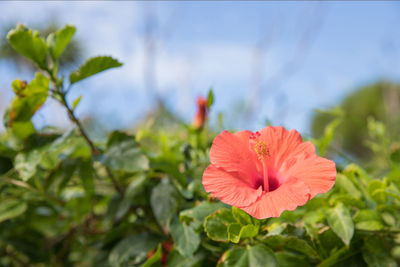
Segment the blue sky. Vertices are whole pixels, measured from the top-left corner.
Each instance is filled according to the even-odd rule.
[[[398,81],[400,77],[400,2],[343,2],[305,2],[207,2],[199,1],[177,2],[92,2],[21,2],[0,2],[0,25],[21,22],[29,26],[47,22],[51,18],[56,18],[60,24],[69,23],[76,25],[78,29],[77,35],[85,44],[87,56],[102,54],[113,55],[125,63],[123,68],[113,70],[83,82],[72,91],[71,99],[83,94],[81,105],[76,109],[80,116],[95,114],[110,128],[128,127],[140,119],[152,106],[151,93],[146,89],[144,77],[146,62],[145,23],[149,16],[155,17],[155,91],[166,100],[168,106],[189,122],[195,112],[195,98],[199,95],[205,95],[210,87],[214,88],[216,103],[212,113],[225,112],[228,127],[258,129],[264,125],[265,119],[269,119],[275,125],[282,125],[308,133],[310,117],[314,109],[321,109],[336,105],[345,95],[358,86],[382,79]],[[23,73],[18,73],[0,60],[0,105],[6,103],[12,96],[9,85],[15,77],[31,79]],[[62,127],[67,126],[67,119],[56,103],[48,102],[35,120],[38,125],[55,124]],[[240,107],[252,107],[252,111],[248,117],[243,116]],[[261,49],[257,50],[257,44],[261,44]]]

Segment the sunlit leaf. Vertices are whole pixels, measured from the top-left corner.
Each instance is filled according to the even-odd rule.
[[[72,108],[73,110],[76,109],[76,108],[79,104],[82,98],[82,95],[80,96],[74,100],[72,104]]]
[[[349,245],[354,233],[354,226],[349,210],[342,204],[340,203],[333,208],[328,209],[326,214],[328,223],[329,225],[332,229],[342,240],[346,245]]]
[[[87,60],[84,64],[79,67],[79,69],[71,73],[69,79],[71,84],[73,84],[98,73],[109,69],[122,66],[122,63],[121,63],[117,60],[111,57],[107,56],[100,56],[92,58],[91,58]]]
[[[378,231],[382,229],[383,229],[383,222],[381,217],[379,213],[375,210],[359,210],[355,215],[353,219],[355,226],[356,229],[370,231]]]
[[[19,90],[18,93],[11,102],[6,112],[4,117],[5,125],[8,127],[12,127],[15,122],[28,122],[38,109],[43,105],[46,100],[48,95],[49,85],[49,80],[45,76],[40,73],[36,73],[35,78],[28,84],[22,87],[15,90]],[[23,83],[19,80],[15,80],[12,84],[19,83],[17,84]]]
[[[46,41],[49,48],[50,54],[52,56],[53,60],[57,60],[60,56],[72,38],[76,31],[75,27],[71,25],[66,25],[61,29],[54,33],[49,34]]]
[[[240,209],[236,207],[232,207],[232,214],[234,218],[235,218],[237,222],[243,225],[252,224],[253,224],[253,221],[250,215],[247,214],[247,213]]]
[[[39,37],[39,33],[36,31],[28,30],[24,25],[19,25],[8,33],[7,38],[11,46],[19,53],[25,57],[31,60],[35,63],[41,68],[44,69],[46,68],[47,46],[44,40]]]
[[[209,111],[211,107],[214,103],[214,95],[213,90],[211,87],[210,89],[207,96],[207,108]]]
[[[233,223],[228,226],[227,232],[228,231],[228,240],[234,243],[237,243],[243,238],[253,237],[257,235],[259,230],[259,226],[252,225],[250,224],[246,225],[242,225],[238,223]]]
[[[222,208],[213,213],[207,217],[204,223],[204,227],[208,237],[213,240],[218,241],[227,241],[229,240],[228,229],[229,225],[236,222],[235,218],[233,216],[231,211],[227,209],[223,208]]]

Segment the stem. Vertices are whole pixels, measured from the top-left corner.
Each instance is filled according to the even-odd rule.
[[[58,92],[61,98],[62,103],[67,110],[70,120],[76,124],[78,128],[80,133],[90,147],[91,149],[92,154],[96,156],[100,154],[100,152],[96,147],[93,142],[89,137],[85,130],[84,130],[83,126],[76,116],[75,116],[74,112],[69,106],[66,100],[66,96],[65,93]],[[115,188],[121,196],[124,196],[124,191],[123,189],[118,182],[112,172],[110,168],[106,166],[104,166],[108,175],[110,178]]]
[[[81,135],[85,140],[90,147],[92,155],[96,156],[100,154],[100,152],[88,135],[84,129],[81,123],[75,115],[73,110],[68,104],[66,98],[66,94],[69,90],[65,92],[59,85],[57,79],[50,70],[46,69],[47,72],[55,88],[55,92],[59,95],[61,99],[61,103],[67,110],[70,120],[75,123],[78,128]],[[118,182],[113,174],[111,168],[104,166],[108,175],[110,178],[117,192],[122,196],[124,196],[124,190]]]
[[[89,137],[83,127],[80,121],[78,120],[73,111],[69,106],[66,100],[66,95],[63,93],[58,93],[60,94],[62,103],[67,110],[69,117],[70,118],[72,122],[76,124],[78,128],[80,133],[90,147],[93,155],[98,155],[99,153],[99,151]]]

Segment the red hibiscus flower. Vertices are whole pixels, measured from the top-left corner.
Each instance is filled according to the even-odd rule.
[[[259,132],[241,131],[234,134],[226,131],[217,136],[213,142],[210,153],[210,159],[211,163],[204,172],[202,182],[205,190],[225,203],[240,208],[254,217],[260,219],[272,217],[279,217],[284,210],[293,210],[298,206],[303,205],[317,194],[326,192],[334,185],[336,176],[336,168],[334,162],[316,155],[314,145],[309,142],[303,142],[300,134],[294,130],[288,131],[282,127],[276,127],[268,126]]]

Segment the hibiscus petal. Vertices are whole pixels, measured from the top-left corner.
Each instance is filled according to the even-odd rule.
[[[275,170],[279,169],[280,167],[286,159],[302,153],[315,154],[315,149],[314,145],[310,142],[302,142],[302,138],[300,134],[295,130],[289,131],[282,127],[277,127],[269,126],[261,129],[261,137],[263,141],[267,144],[269,151],[270,155],[268,167]]]
[[[244,207],[249,205],[253,203],[261,196],[262,192],[262,187],[255,189],[251,187],[251,184],[247,183],[238,177],[239,173],[233,173],[227,172],[222,169],[215,166],[211,164],[206,169],[203,174],[203,178],[202,182],[206,192],[211,192],[214,196],[218,198],[223,202],[230,205],[240,207]]]
[[[314,154],[310,155],[304,154],[303,156],[295,159],[295,163],[288,167],[281,170],[281,175],[289,177],[293,176],[305,182],[309,186],[311,198],[320,193],[324,193],[330,190],[333,186],[335,182],[336,174],[336,170],[335,163],[332,161],[318,156]]]
[[[212,164],[229,172],[236,172],[240,173],[239,178],[254,185],[253,179],[258,176],[253,153],[249,150],[248,137],[246,141],[246,135],[252,132],[244,131],[233,134],[227,131],[224,131],[214,139],[210,152],[210,160]]]
[[[250,136],[253,134],[251,131],[245,130],[243,131],[239,131],[234,133],[235,136],[239,137],[242,141],[243,143],[248,144]]]
[[[305,204],[310,198],[310,191],[307,185],[302,181],[296,178],[290,178],[283,184],[275,190],[270,192],[265,192],[257,201],[250,205],[246,207],[240,208],[252,216],[258,219],[263,219],[271,217],[279,217],[281,213],[285,210],[294,210],[297,206],[301,206]]]

